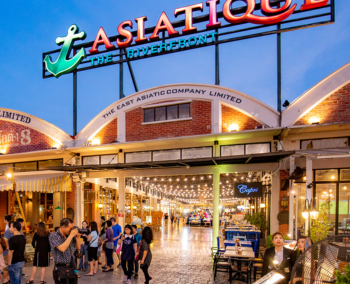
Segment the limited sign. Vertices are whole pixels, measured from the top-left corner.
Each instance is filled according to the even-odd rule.
[[[263,187],[262,182],[248,182],[246,183],[234,183],[234,196],[237,198],[251,198],[262,197],[263,195]]]

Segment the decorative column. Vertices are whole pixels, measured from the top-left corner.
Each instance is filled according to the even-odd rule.
[[[80,182],[76,182],[78,183],[75,183],[75,226],[81,226],[82,223],[84,219],[84,183]]]
[[[217,238],[219,235],[219,230],[220,222],[219,218],[220,192],[220,173],[217,169],[212,175],[213,175],[213,234],[212,245],[213,247],[217,247]]]
[[[294,194],[292,193],[294,190],[294,180],[289,180],[289,224],[289,233],[293,236],[291,237],[295,236],[295,239],[297,239],[296,232],[297,231],[296,229],[294,233],[294,219],[297,220],[294,215]],[[294,172],[295,168],[295,156],[291,156],[290,159],[290,174]],[[295,228],[297,228],[297,224],[295,224]]]
[[[312,183],[313,179],[313,172],[312,159],[308,157],[306,157],[306,195],[305,197],[310,203],[313,196],[313,187],[309,188],[308,189],[308,185]],[[307,219],[305,219],[305,235],[308,235],[309,228],[308,224],[309,220]],[[305,209],[305,205],[303,203],[300,209],[300,210],[304,210]],[[310,217],[309,215],[308,218]],[[311,220],[310,221],[311,223]]]
[[[118,222],[121,227],[124,228],[125,224],[125,177],[123,176],[121,176],[117,178],[117,180],[119,193],[118,208]]]
[[[279,214],[280,202],[280,173],[279,171],[274,175],[272,176],[271,193],[270,217],[270,222],[271,226],[270,233],[272,234],[277,231],[279,231],[279,223],[277,218],[278,212]]]

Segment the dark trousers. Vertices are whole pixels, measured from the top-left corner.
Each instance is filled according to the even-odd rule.
[[[106,248],[107,265],[107,266],[111,267],[109,266],[114,265],[113,254],[113,249]]]
[[[67,280],[63,280],[59,281],[58,278],[58,276],[59,272],[55,270],[53,272],[53,277],[55,284],[67,284]],[[77,284],[78,282],[78,278],[76,277],[75,279],[71,280],[69,280],[69,284]]]
[[[138,274],[139,268],[139,264],[137,260],[134,260],[134,268],[136,269],[134,269],[136,276]]]
[[[125,276],[126,274],[127,278],[127,279],[131,279],[132,273],[133,268],[134,260],[122,260],[122,268]]]
[[[142,269],[142,270],[144,274],[146,280],[145,283],[148,284],[149,284],[150,277],[148,271],[149,266],[145,264],[139,267]]]

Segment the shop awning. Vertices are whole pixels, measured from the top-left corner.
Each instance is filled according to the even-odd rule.
[[[72,187],[72,180],[70,174],[64,174],[61,172],[56,172],[47,171],[36,174],[32,172],[28,173],[14,173],[14,179],[16,183],[16,191],[41,192],[64,192],[71,191]],[[0,179],[0,191],[10,190],[14,189],[12,183],[8,181],[6,176],[2,176]]]

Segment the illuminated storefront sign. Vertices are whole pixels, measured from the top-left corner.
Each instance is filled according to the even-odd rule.
[[[67,36],[56,38],[56,44],[63,46],[59,52],[55,51],[44,53],[43,58],[44,63],[43,76],[45,78],[53,76],[58,77],[74,70],[81,71],[113,64],[117,64],[127,61],[135,60],[174,52],[248,38],[281,32],[281,30],[272,31],[219,41],[219,29],[236,26],[246,23],[258,25],[256,29],[269,25],[280,24],[296,12],[297,4],[290,0],[261,0],[259,4],[254,0],[243,0],[245,7],[230,9],[235,0],[226,0],[220,13],[216,10],[220,0],[210,0],[205,2],[210,14],[194,18],[193,11],[203,11],[205,5],[201,3],[175,9],[174,16],[184,15],[184,20],[172,23],[165,12],[162,13],[155,27],[146,28],[147,17],[143,16],[135,19],[136,26],[132,20],[123,21],[118,27],[118,35],[109,37],[101,26],[94,41],[84,44],[80,48],[75,50],[73,46],[75,41],[85,39],[86,35],[84,31],[80,32],[76,24],[69,27]],[[328,7],[331,0],[305,0],[297,12],[305,12],[312,9]],[[333,22],[334,18],[327,22],[311,23],[301,28]],[[199,32],[196,24],[206,22],[206,28]],[[173,38],[197,33],[200,35],[174,40]],[[310,20],[325,15],[325,14],[308,16]],[[51,55],[58,53],[56,61],[52,62]],[[300,29],[299,27],[289,27],[285,31]],[[97,56],[100,52],[104,53],[111,50],[110,54]],[[305,17],[292,21],[295,22],[305,20]],[[135,25],[137,30],[131,32]],[[154,44],[155,41],[162,41],[158,44]],[[73,57],[69,58],[72,49]],[[257,15],[257,11],[261,11],[261,15]],[[332,1],[331,9],[334,9]],[[47,75],[48,71],[53,75]],[[332,11],[327,15],[332,15]],[[119,54],[114,51],[119,50]]]
[[[261,182],[250,182],[246,183],[235,183],[234,186],[234,194],[235,198],[249,198],[262,197],[263,195],[263,186]]]

